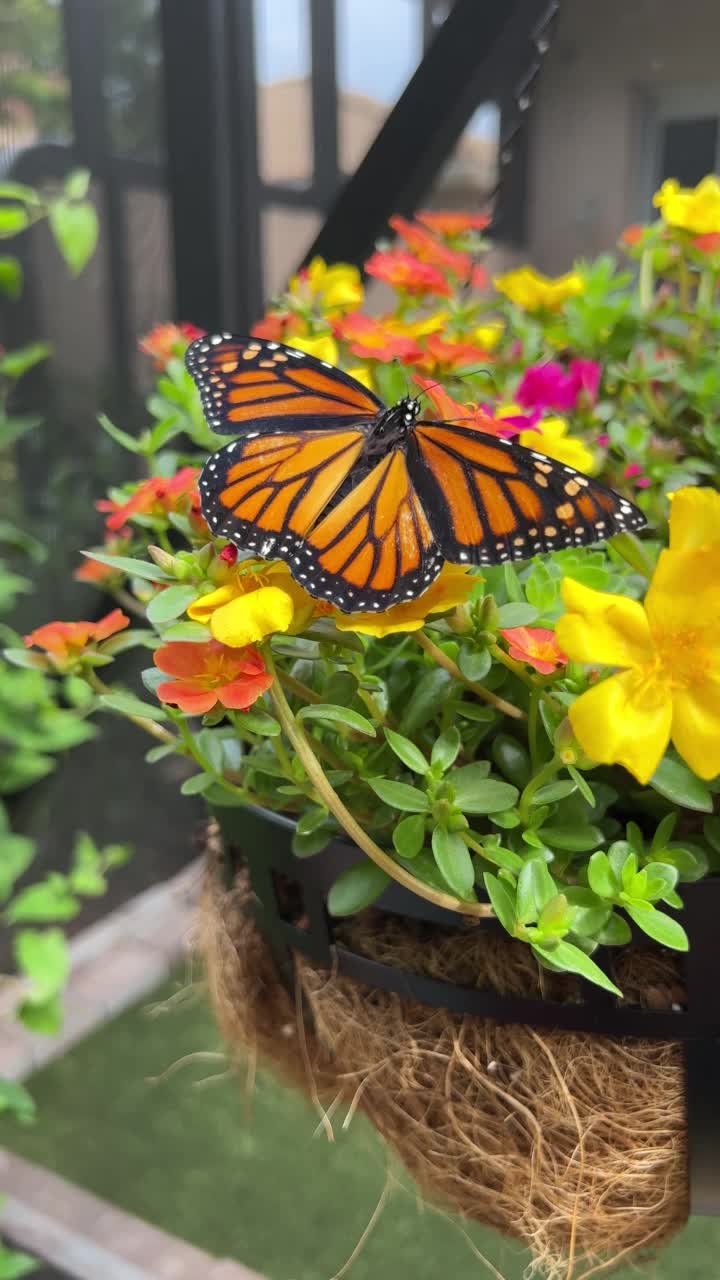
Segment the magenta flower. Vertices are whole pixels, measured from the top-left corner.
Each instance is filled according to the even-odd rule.
[[[589,359],[574,359],[567,370],[557,362],[551,361],[532,366],[526,370],[517,390],[516,399],[523,408],[541,410],[547,409],[561,413],[575,410],[581,395],[591,406],[596,400],[601,374],[601,366]]]
[[[642,471],[642,467],[636,463],[631,463],[626,466],[623,474],[625,479],[631,481],[636,489],[644,489],[650,487],[651,481]]]

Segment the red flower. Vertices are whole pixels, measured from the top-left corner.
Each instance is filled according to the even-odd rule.
[[[480,291],[488,290],[490,283],[490,278],[485,268],[481,264],[477,264],[472,267],[470,278],[470,283],[472,287]]]
[[[353,354],[363,359],[373,359],[386,362],[396,359],[411,363],[415,362],[422,357],[422,351],[415,339],[393,333],[384,323],[358,312],[354,312],[338,320],[333,325],[335,336],[348,343]]]
[[[251,647],[240,649],[228,647],[215,640],[202,643],[179,641],[168,643],[156,651],[154,658],[157,669],[175,678],[160,684],[156,691],[161,701],[175,705],[190,715],[204,715],[219,703],[229,709],[246,710],[271,686],[272,680],[258,651]]]
[[[451,288],[443,273],[436,267],[402,250],[395,250],[387,253],[375,252],[365,264],[365,269],[368,274],[381,280],[396,289],[412,294],[420,295],[431,293],[446,296],[451,295]]]
[[[420,260],[450,272],[461,280],[467,280],[472,267],[472,260],[469,254],[459,252],[452,249],[432,235],[425,227],[408,221],[398,214],[390,218],[390,226],[407,245],[414,255]]]
[[[506,629],[501,629],[500,633],[508,644],[509,655],[516,660],[531,666],[540,673],[546,675],[567,664],[568,658],[560,649],[554,631],[542,628],[517,627]]]
[[[45,650],[58,666],[63,667],[80,656],[88,646],[97,644],[129,626],[130,620],[120,609],[115,609],[96,622],[88,621],[64,622],[56,621],[43,625],[24,637],[26,647],[36,646]]]
[[[471,231],[484,231],[492,220],[489,215],[473,215],[461,212],[441,211],[422,211],[416,214],[416,220],[433,233],[443,237],[453,238]]]
[[[631,224],[623,230],[619,239],[623,245],[633,247],[640,243],[643,238],[646,229],[644,225],[640,224]]]
[[[492,360],[490,353],[471,343],[446,341],[438,334],[430,334],[425,341],[425,353],[421,363],[424,368],[447,374],[457,369],[486,364]]]
[[[238,549],[234,544],[228,543],[220,553],[219,557],[221,561],[231,566],[236,563],[238,555]]]
[[[170,512],[193,513],[194,503],[199,513],[199,500],[197,492],[197,480],[200,473],[198,468],[184,467],[171,478],[153,477],[139,484],[129,499],[122,503],[109,499],[102,499],[96,503],[97,510],[111,513],[106,520],[106,527],[111,532],[119,532],[128,520],[137,515],[160,515]]]
[[[480,430],[493,435],[506,437],[513,433],[505,429],[505,425],[495,420],[482,409],[471,404],[463,404],[453,399],[441,385],[415,374],[413,381],[425,391],[435,410],[438,420],[446,422],[458,423],[464,427]]]
[[[692,246],[702,253],[710,254],[714,254],[720,251],[720,232],[710,232],[694,238],[691,242]]]
[[[188,323],[167,323],[157,325],[138,342],[140,352],[153,357],[157,369],[164,369],[172,357],[181,357],[192,341],[204,335],[206,331]]]
[[[285,342],[290,335],[293,328],[293,321],[297,322],[297,317],[288,311],[270,313],[253,325],[250,331],[251,336],[273,341]]]

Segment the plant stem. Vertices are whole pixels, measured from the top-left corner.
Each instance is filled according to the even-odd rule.
[[[112,593],[113,597],[121,607],[143,619],[146,619],[146,609],[127,591],[123,588],[116,588]]]
[[[296,696],[308,703],[317,704],[321,703],[323,700],[321,696],[287,672],[279,671],[278,676],[285,688]]]
[[[563,767],[563,761],[556,755],[545,765],[539,771],[530,781],[523,791],[517,808],[524,826],[528,824],[529,812],[534,796],[540,788],[552,779]]]
[[[414,633],[417,640],[423,650],[440,666],[452,676],[470,690],[481,700],[493,706],[504,714],[516,719],[522,720],[527,718],[524,711],[495,694],[481,685],[465,678],[456,663],[444,653],[424,631],[420,630]]]
[[[264,652],[267,669],[275,677],[270,692],[276,714],[310,781],[327,808],[359,848],[392,879],[419,896],[445,909],[469,916],[486,917],[491,914],[487,904],[465,902],[433,889],[404,870],[369,837],[350,812],[329,782],[302,727],[295,719],[282,688],[269,647],[265,645]]]
[[[639,297],[640,311],[644,314],[651,310],[654,298],[654,277],[652,255],[652,250],[646,249],[641,256],[639,276]]]

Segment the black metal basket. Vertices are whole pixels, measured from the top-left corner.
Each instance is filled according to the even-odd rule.
[[[290,848],[295,824],[284,816],[256,808],[221,807],[215,811],[223,839],[225,873],[230,887],[241,865],[247,869],[255,901],[254,913],[285,981],[291,981],[293,951],[299,951],[318,965],[363,983],[436,1008],[510,1023],[612,1036],[680,1041],[685,1051],[690,1203],[691,1214],[720,1215],[720,995],[717,935],[720,924],[720,875],[683,887],[684,920],[690,939],[690,952],[683,957],[686,1004],[667,1010],[626,1007],[614,996],[580,979],[581,1000],[571,1003],[499,993],[414,974],[356,953],[336,937],[335,924],[327,909],[327,893],[339,874],[366,857],[357,847],[337,841],[310,858],[298,858]],[[373,906],[379,910],[463,932],[469,927],[458,914],[435,906],[396,883],[391,883]],[[499,931],[500,924],[492,917],[472,921],[474,929]],[[602,955],[593,958],[602,965]]]

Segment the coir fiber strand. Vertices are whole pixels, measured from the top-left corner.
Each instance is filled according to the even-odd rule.
[[[688,1212],[683,1061],[680,1045],[499,1025],[490,1020],[437,1011],[315,968],[303,956],[296,956],[297,1000],[291,997],[278,977],[270,950],[247,910],[250,893],[242,876],[228,893],[211,866],[203,913],[202,943],[211,997],[221,1030],[238,1060],[263,1061],[320,1104],[338,1098],[363,1110],[430,1199],[521,1241],[533,1254],[532,1276],[549,1280],[580,1280],[652,1251],[685,1224]],[[573,979],[540,972],[528,949],[501,936],[452,933],[370,911],[343,926],[344,940],[357,951],[401,968],[507,992],[573,998]],[[672,961],[654,953],[625,950],[619,953],[615,978],[629,1001],[664,1008],[682,997]]]

